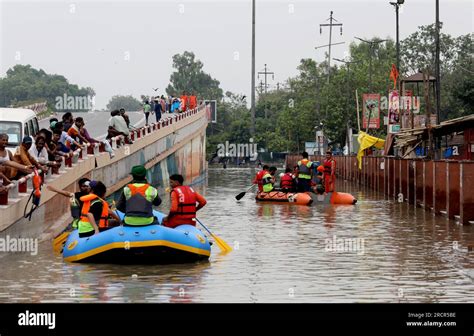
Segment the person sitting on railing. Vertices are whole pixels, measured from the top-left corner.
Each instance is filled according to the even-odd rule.
[[[90,145],[92,145],[96,143],[102,143],[104,146],[105,151],[109,153],[111,158],[113,158],[115,155],[112,148],[110,144],[107,140],[98,140],[91,137],[88,132],[86,128],[85,129],[85,124],[83,123],[81,128],[80,129],[80,133],[87,141]]]
[[[60,132],[60,137],[59,142],[65,146],[69,149],[71,149],[71,145],[75,145],[76,147],[85,148],[85,147],[86,146],[82,145],[70,136],[64,130],[64,126],[62,122],[52,123],[52,124],[53,130],[53,134],[55,130],[61,131]]]
[[[67,132],[68,132],[70,127],[72,127],[74,120],[73,116],[71,112],[66,112],[62,117],[62,122],[64,126],[64,131]]]
[[[128,127],[124,118],[120,115],[120,111],[119,110],[115,110],[111,112],[111,117],[109,120],[109,125],[107,139],[110,139],[114,137],[122,135],[123,136],[128,137],[130,133],[130,131]]]
[[[67,133],[70,137],[81,143],[85,145],[88,145],[89,143],[85,137],[81,134],[81,128],[85,125],[84,121],[82,117],[79,117],[75,118],[74,123],[69,129]]]
[[[128,129],[134,128],[133,127],[132,125],[131,127],[130,119],[124,108],[122,108],[118,111],[121,113],[118,113],[122,116],[126,123]]]
[[[38,162],[41,164],[47,164],[49,160],[48,155],[48,153],[45,147],[45,142],[46,142],[45,138],[41,135],[37,135],[35,138],[35,142],[28,151],[31,156]]]
[[[13,174],[16,174],[17,170],[19,170],[26,174],[32,173],[32,167],[19,164],[13,160],[13,155],[6,147],[8,144],[8,135],[5,133],[0,133],[0,165],[4,167],[2,172],[11,179]]]
[[[48,168],[46,165],[42,165],[37,161],[30,155],[29,150],[32,146],[33,140],[30,136],[25,136],[22,141],[21,145],[17,149],[13,157],[13,161],[28,167],[34,166],[38,169],[40,169],[44,172],[46,172]],[[14,169],[15,171],[11,173],[12,179],[18,179],[27,174],[23,173],[25,172],[18,171]]]

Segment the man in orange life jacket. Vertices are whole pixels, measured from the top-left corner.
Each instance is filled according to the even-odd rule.
[[[182,175],[177,174],[170,176],[171,196],[171,207],[168,216],[163,219],[163,225],[167,227],[174,228],[180,225],[186,224],[195,225],[194,219],[197,211],[206,205],[207,201],[198,192],[194,191],[191,187],[182,185],[184,180]]]
[[[187,96],[185,91],[184,90],[180,98],[181,100],[181,111],[184,112],[188,109],[189,106],[188,101],[188,96]]]
[[[124,187],[122,194],[117,205],[117,209],[125,214],[123,221],[125,226],[144,226],[154,224],[156,224],[156,219],[153,213],[153,206],[159,206],[162,201],[158,195],[158,191],[147,182],[146,177],[146,168],[142,165],[132,167],[131,174],[133,178],[131,183]]]
[[[258,185],[258,188],[259,192],[263,192],[263,176],[268,173],[269,173],[269,167],[268,165],[264,165],[261,171],[257,172],[254,179],[252,183]]]
[[[292,170],[288,167],[287,167],[284,174],[281,175],[280,180],[280,189],[284,192],[293,192],[295,188],[295,184],[294,177],[292,173]]]
[[[110,209],[108,204],[104,199],[106,192],[106,187],[101,181],[93,181],[90,183],[91,189],[91,193],[87,195],[80,197],[80,201],[83,202],[80,219],[78,223],[78,230],[80,238],[92,236],[93,235],[117,225],[120,221],[119,217]],[[113,217],[114,221],[109,221],[109,217]]]
[[[336,162],[332,157],[332,153],[329,149],[326,153],[326,159],[323,163],[324,169],[324,179],[325,191],[328,192],[334,192],[335,186],[335,180]]]

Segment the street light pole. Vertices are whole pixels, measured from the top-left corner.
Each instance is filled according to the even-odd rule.
[[[255,0],[252,0],[252,46],[251,75],[251,127],[250,131],[252,138],[255,134]]]
[[[396,15],[396,63],[397,69],[400,73],[400,56],[399,37],[399,8],[404,2],[404,0],[397,0],[397,2],[388,2],[395,7]]]

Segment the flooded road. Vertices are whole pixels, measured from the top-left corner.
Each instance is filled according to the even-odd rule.
[[[353,184],[338,180],[338,190],[353,193],[359,200],[356,206],[297,206],[285,204],[257,204],[250,192],[239,202],[235,202],[235,195],[249,188],[255,169],[209,169],[207,182],[197,188],[205,195],[209,204],[199,212],[199,219],[234,248],[233,252],[223,256],[214,244],[210,262],[193,264],[162,266],[139,266],[67,264],[60,257],[54,255],[50,243],[40,244],[38,255],[20,254],[0,254],[0,302],[474,302],[474,264],[472,246],[474,242],[474,229],[469,226],[461,226],[408,204],[385,200],[383,195]],[[165,201],[158,209],[167,211],[169,202]]]

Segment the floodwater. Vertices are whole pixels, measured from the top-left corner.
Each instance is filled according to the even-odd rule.
[[[356,206],[304,206],[256,203],[250,192],[238,203],[233,197],[248,187],[255,169],[212,169],[208,171],[207,182],[197,188],[207,197],[208,205],[199,212],[199,218],[215,233],[235,248],[230,254],[222,255],[215,243],[210,261],[193,264],[160,266],[69,264],[54,254],[49,243],[40,244],[39,253],[35,256],[24,253],[0,253],[0,302],[474,302],[474,264],[472,246],[474,242],[474,229],[469,226],[462,226],[407,204],[384,199],[383,195],[356,185],[338,180],[338,191],[352,192],[359,200]],[[159,209],[167,209],[167,201]]]

